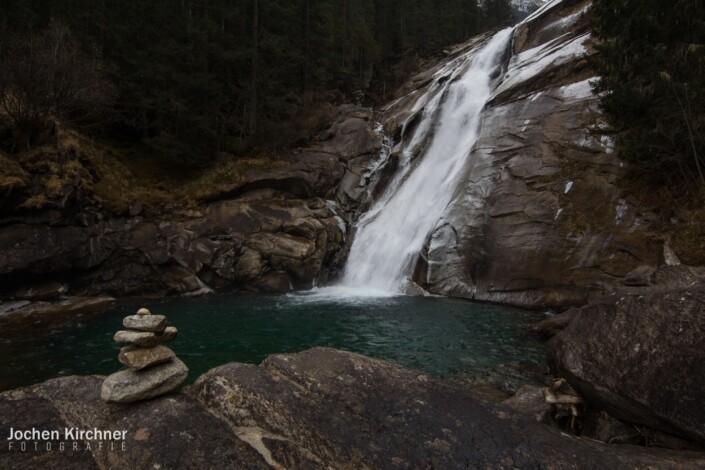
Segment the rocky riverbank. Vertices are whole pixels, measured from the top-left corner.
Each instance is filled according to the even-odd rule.
[[[698,469],[705,465],[704,454],[624,446],[610,446],[569,436],[505,408],[482,401],[462,386],[386,362],[346,352],[320,348],[297,354],[273,356],[260,365],[228,364],[209,371],[183,392],[131,405],[107,404],[100,400],[101,377],[67,377],[0,394],[0,429],[7,435],[10,429],[126,429],[125,451],[92,441],[80,440],[78,450],[58,451],[28,451],[8,450],[6,441],[0,451],[0,465],[4,468],[64,468],[68,465],[84,468],[135,468],[158,465],[162,468],[495,468],[615,469],[620,468]]]
[[[105,180],[92,165],[93,156],[83,147],[63,142],[37,150],[37,155],[20,156],[16,177],[11,182],[0,210],[0,310],[16,310],[38,300],[47,302],[68,296],[196,295],[210,292],[239,290],[277,292],[306,288],[332,277],[341,262],[353,211],[367,196],[367,165],[381,153],[382,137],[374,131],[372,110],[351,106],[342,106],[330,111],[330,128],[322,132],[309,146],[291,151],[274,162],[258,161],[243,162],[230,180],[219,184],[216,201],[205,200],[190,206],[183,204],[145,208],[137,199],[123,213],[104,207],[98,190]],[[42,204],[29,204],[41,196]],[[38,165],[47,158],[52,164]]]

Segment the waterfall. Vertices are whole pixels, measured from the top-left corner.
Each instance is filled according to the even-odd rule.
[[[510,40],[513,30],[506,29],[496,34],[479,47],[457,58],[436,73],[428,91],[416,101],[414,111],[422,114],[411,135],[404,137],[394,152],[400,159],[400,168],[386,190],[359,221],[342,281],[342,286],[369,289],[387,292],[404,293],[409,282],[411,270],[428,237],[449,203],[458,183],[458,178],[477,140],[482,112],[493,91],[500,60]]]

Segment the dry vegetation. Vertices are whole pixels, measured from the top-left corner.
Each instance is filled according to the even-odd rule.
[[[185,168],[168,161],[145,146],[130,146],[118,147],[113,143],[97,142],[75,131],[65,130],[60,132],[56,141],[16,155],[0,155],[0,193],[4,194],[14,190],[22,194],[18,209],[44,209],[56,204],[73,188],[80,187],[88,196],[107,211],[117,215],[126,214],[134,203],[139,202],[145,209],[157,212],[168,210],[170,206],[184,208],[193,207],[202,201],[216,199],[237,189],[244,181],[243,175],[250,169],[266,169],[281,163],[269,157],[244,158],[223,155],[212,165],[205,169]]]

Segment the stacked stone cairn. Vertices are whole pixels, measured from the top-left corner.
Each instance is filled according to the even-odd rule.
[[[123,325],[127,330],[118,331],[114,336],[114,341],[120,344],[128,345],[121,349],[117,359],[129,369],[112,374],[102,384],[101,399],[109,403],[130,403],[157,397],[173,391],[184,382],[188,374],[188,369],[184,363],[176,357],[174,352],[162,344],[174,340],[177,335],[177,329],[171,326],[167,327],[167,318],[162,315],[152,315],[149,310],[142,308],[136,314],[124,318]]]

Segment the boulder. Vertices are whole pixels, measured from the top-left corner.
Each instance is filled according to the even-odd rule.
[[[206,373],[186,394],[178,393],[124,406],[104,403],[100,398],[102,377],[67,377],[0,394],[0,429],[71,429],[125,431],[125,438],[101,443],[77,439],[78,452],[73,450],[73,439],[66,442],[66,452],[8,452],[0,448],[0,468],[165,468],[280,469],[381,468],[388,469],[431,468],[521,468],[598,469],[629,468],[696,469],[705,465],[703,454],[666,451],[628,446],[609,446],[572,437],[475,397],[462,386],[393,364],[345,352],[319,348],[304,353],[271,357],[260,366],[229,364]],[[56,450],[60,442],[51,442]]]
[[[170,362],[148,368],[140,371],[124,370],[108,376],[101,387],[101,399],[108,403],[130,403],[148,399],[169,393],[181,386],[188,376],[188,369],[184,363],[177,358],[173,358]]]
[[[145,348],[151,348],[159,344],[159,341],[154,333],[148,332],[141,332],[121,330],[115,333],[113,340],[119,344],[130,344]]]
[[[120,363],[127,366],[133,370],[140,370],[151,366],[168,362],[175,357],[175,353],[169,348],[162,346],[157,346],[153,348],[143,348],[132,346],[121,348],[118,358]]]
[[[166,329],[167,320],[165,316],[161,315],[133,315],[123,318],[123,326],[128,329],[146,332],[162,333]]]
[[[94,429],[116,431],[126,431],[124,440],[108,441],[69,439],[52,442],[52,451],[46,451],[45,443],[40,443],[39,451],[34,451],[32,440],[27,443],[27,452],[7,451],[7,440],[0,447],[0,469],[32,469],[63,470],[68,468],[85,469],[122,469],[153,468],[173,469],[200,468],[271,470],[259,453],[237,436],[228,423],[216,417],[190,397],[178,394],[124,406],[103,403],[100,398],[102,377],[73,377],[55,379],[26,388],[0,394],[0,427],[5,433],[11,427],[18,429],[58,430],[63,438],[65,428]],[[63,452],[58,449],[61,442],[66,446]],[[19,450],[20,442],[16,442],[13,450]],[[73,450],[73,442],[77,442],[77,449]]]
[[[585,397],[590,404],[609,413],[620,420],[641,425],[701,442],[705,442],[705,352],[701,344],[705,334],[705,281],[699,280],[689,287],[676,288],[657,286],[616,293],[581,309],[578,315],[564,331],[553,338],[548,346],[549,364],[554,374],[565,379]]]
[[[591,441],[571,437],[501,406],[493,405],[478,398],[460,385],[394,364],[351,353],[321,347],[297,354],[271,356],[260,365],[230,364],[215,368],[202,376],[186,391],[216,416],[230,423],[233,429],[249,430],[248,441],[264,455],[273,459],[272,466],[304,468],[383,468],[387,469],[430,468],[554,468],[558,469],[669,468],[694,468],[705,463],[705,457],[699,454],[657,451],[643,448],[610,447]],[[288,464],[306,459],[309,466]]]

